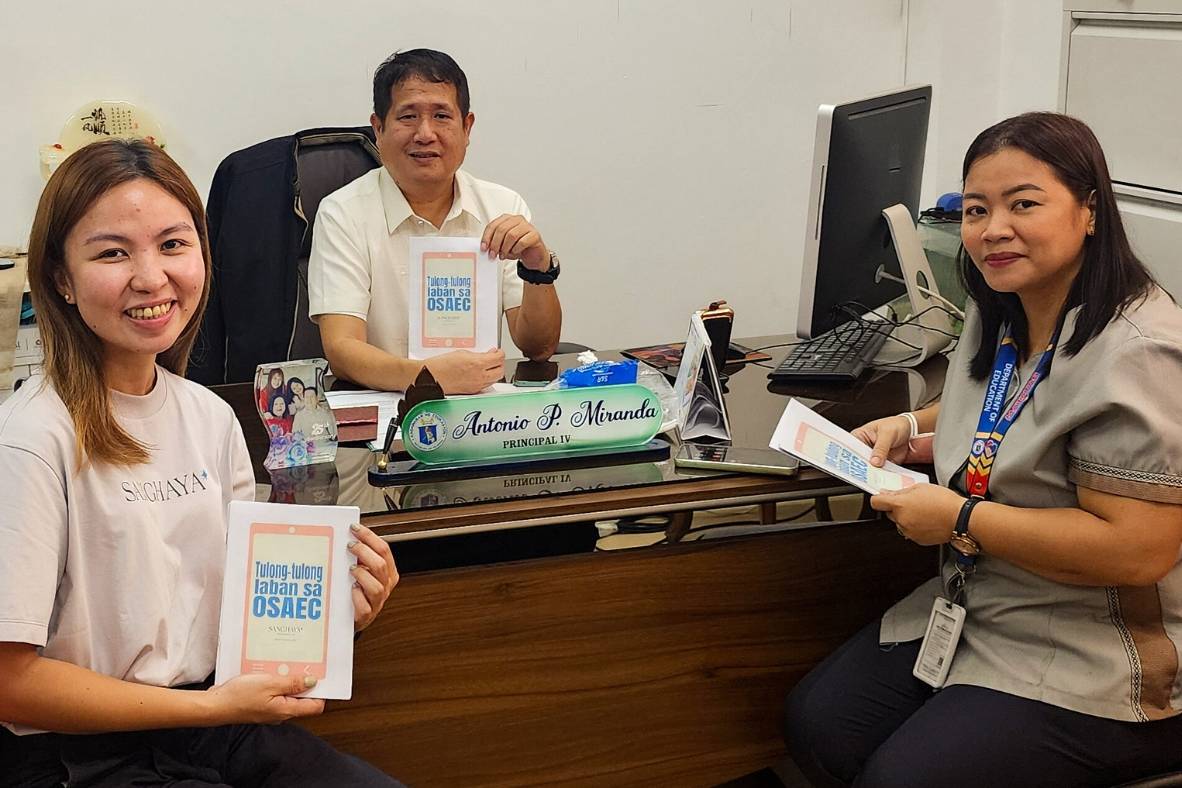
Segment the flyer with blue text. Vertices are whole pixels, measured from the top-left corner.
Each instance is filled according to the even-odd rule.
[[[480,250],[480,238],[416,236],[409,239],[410,265],[408,280],[408,357],[414,359],[425,359],[456,350],[484,352],[498,347],[501,318],[501,289],[502,263]]]
[[[358,507],[312,506],[234,501],[229,504],[226,571],[224,576],[215,682],[220,684],[240,674],[252,673],[286,677],[315,677],[319,683],[303,696],[315,698],[349,699],[352,686],[353,637],[352,567],[357,560],[347,549],[351,525],[360,521]]]
[[[871,448],[848,432],[818,414],[796,399],[791,399],[782,415],[769,444],[770,448],[785,452],[871,494],[887,491],[897,491],[929,480],[925,474],[909,470],[888,460],[880,468],[870,465]]]

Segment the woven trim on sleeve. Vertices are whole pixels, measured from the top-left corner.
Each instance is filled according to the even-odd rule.
[[[1074,484],[1107,493],[1163,503],[1182,504],[1182,477],[1173,475],[1125,469],[1082,460],[1071,457],[1068,478]]]

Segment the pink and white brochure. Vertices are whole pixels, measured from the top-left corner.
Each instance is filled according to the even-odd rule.
[[[780,419],[769,444],[770,448],[784,452],[871,494],[900,490],[930,480],[925,474],[909,470],[888,460],[880,469],[869,464],[871,448],[848,432],[819,415],[796,399],[791,399]]]
[[[502,263],[479,249],[480,238],[416,236],[409,239],[410,267],[408,278],[408,299],[409,317],[408,354],[410,358],[423,359],[455,350],[487,351],[499,346],[501,278]]]
[[[349,570],[357,561],[347,549],[351,525],[360,521],[358,507],[310,506],[234,501],[229,504],[226,571],[224,576],[215,682],[219,684],[245,672],[282,676],[315,677],[319,683],[303,695],[312,698],[349,699],[352,687],[353,635],[352,577]]]

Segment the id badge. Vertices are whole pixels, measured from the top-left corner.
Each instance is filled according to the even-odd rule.
[[[942,597],[938,597],[934,603],[927,627],[913,671],[914,677],[937,689],[942,688],[946,681],[961,634],[966,615],[964,607],[953,603]]]

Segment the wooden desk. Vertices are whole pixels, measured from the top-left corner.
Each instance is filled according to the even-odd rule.
[[[414,786],[533,785],[654,785],[709,786],[770,766],[786,754],[780,731],[783,700],[789,689],[826,654],[935,571],[934,554],[903,541],[889,524],[877,522],[628,551],[606,552],[413,575],[404,579],[383,614],[357,644],[354,699],[306,723],[314,731]]]
[[[414,786],[499,785],[714,785],[773,764],[786,753],[779,730],[783,700],[790,687],[826,654],[935,571],[935,553],[901,540],[889,523],[874,522],[680,543],[672,532],[669,544],[624,551],[595,552],[406,575],[383,613],[356,646],[354,700],[330,705],[325,714],[306,723],[310,729]],[[539,534],[547,525],[626,511],[682,511],[742,501],[757,502],[848,491],[828,477],[811,471],[796,478],[718,476],[566,495],[368,514],[365,522],[394,541],[467,530],[522,528]],[[882,393],[913,390],[895,382],[829,408],[827,415],[848,424],[917,405]],[[759,370],[732,377],[731,388],[768,406],[732,408],[738,437],[746,430],[768,436],[769,426],[755,426],[753,413],[778,414],[786,400],[769,395]]]

